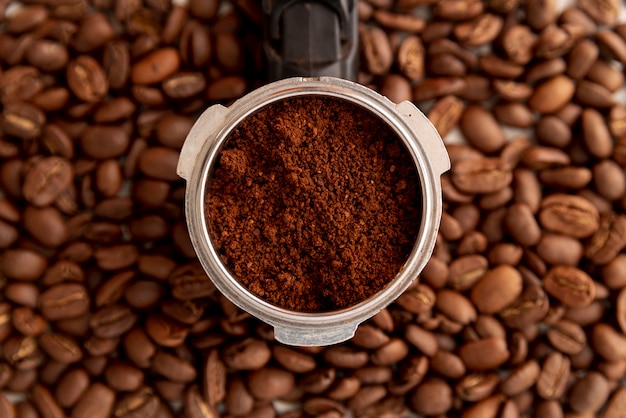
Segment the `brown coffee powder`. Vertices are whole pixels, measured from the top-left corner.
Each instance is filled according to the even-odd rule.
[[[420,225],[421,197],[417,174],[411,158],[396,134],[378,118],[354,104],[331,97],[307,96],[287,99],[268,105],[246,119],[231,132],[209,185],[206,211],[213,242],[231,271],[247,289],[272,304],[296,311],[320,312],[349,307],[380,291],[396,276],[412,248]]]

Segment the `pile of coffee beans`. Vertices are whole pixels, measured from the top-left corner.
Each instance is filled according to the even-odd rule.
[[[189,0],[188,4],[159,0],[3,0],[0,40],[0,417],[13,418],[319,417],[398,418],[412,415],[442,417],[623,417],[626,409],[626,215],[626,107],[621,97],[626,59],[626,25],[618,22],[621,0],[574,0],[563,10],[556,0],[360,0],[361,82],[398,101],[410,99],[424,109],[444,138],[459,132],[465,142],[448,144],[453,169],[443,176],[444,212],[435,253],[418,281],[393,304],[360,327],[352,340],[332,347],[288,347],[274,341],[271,328],[237,309],[215,290],[196,260],[183,219],[184,183],[175,174],[180,147],[199,112],[214,103],[228,103],[263,83],[259,0]]]

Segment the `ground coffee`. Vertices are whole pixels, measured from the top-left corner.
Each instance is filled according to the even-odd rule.
[[[328,311],[352,306],[384,288],[397,274],[412,248],[420,225],[421,203],[418,180],[413,162],[398,136],[380,119],[354,104],[336,98],[307,96],[286,99],[267,106],[245,120],[230,134],[209,187],[207,215],[214,242],[227,265],[246,288],[270,303],[295,311]]]

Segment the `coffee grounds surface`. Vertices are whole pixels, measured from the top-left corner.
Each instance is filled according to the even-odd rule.
[[[411,158],[401,141],[391,129],[375,116],[354,104],[335,98],[315,96],[302,96],[272,103],[248,117],[231,132],[209,183],[206,212],[212,240],[232,274],[249,290],[269,303],[295,311],[312,312],[330,311],[353,306],[381,290],[397,275],[412,248],[419,229],[421,214],[421,196],[418,178]]]

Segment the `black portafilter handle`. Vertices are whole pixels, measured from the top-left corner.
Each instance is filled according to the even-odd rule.
[[[268,66],[268,77],[270,81],[299,76],[306,77],[331,76],[356,81],[358,72],[357,0],[263,0],[264,24],[264,40],[263,47]]]

